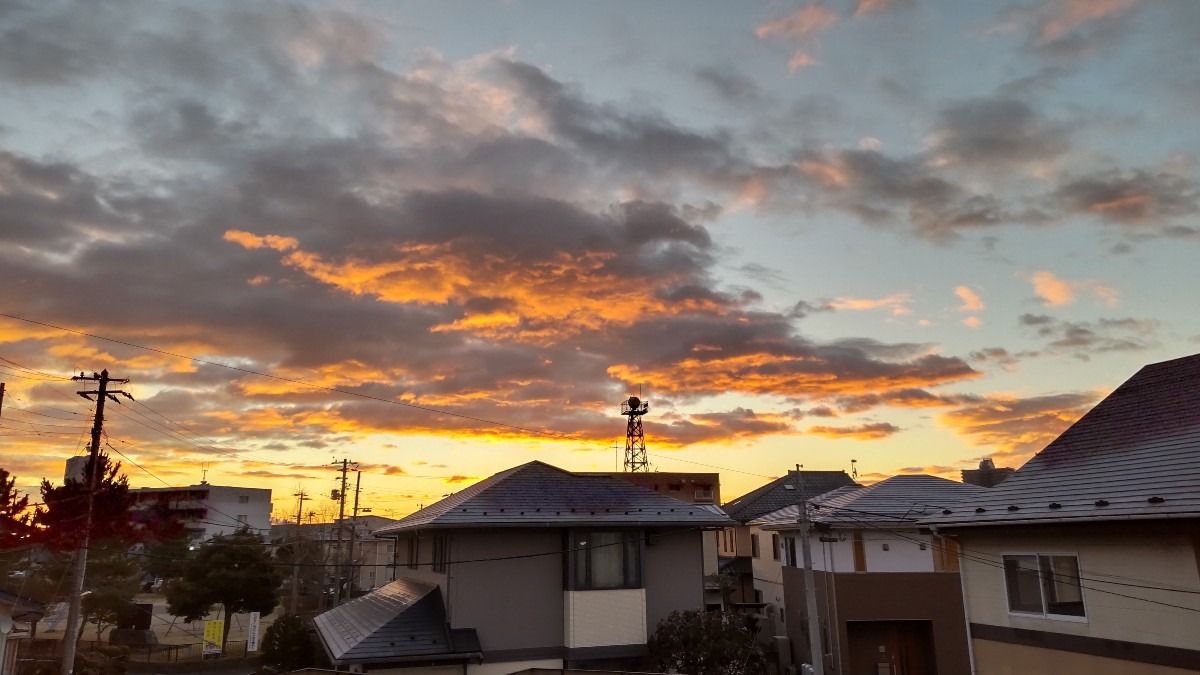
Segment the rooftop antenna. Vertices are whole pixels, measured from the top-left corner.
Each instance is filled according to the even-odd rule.
[[[858,479],[858,474],[856,466],[857,459],[851,459],[851,478]]]
[[[201,485],[207,485],[208,462],[204,462],[202,470],[202,478]]]
[[[642,416],[648,412],[648,401],[642,401],[638,396],[631,396],[621,403],[621,415],[628,416],[624,468],[625,472],[649,472],[642,421]]]

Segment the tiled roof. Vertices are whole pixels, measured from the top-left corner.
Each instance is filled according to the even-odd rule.
[[[611,476],[577,474],[535,461],[498,473],[377,531],[375,535],[388,535],[417,529],[510,526],[646,526],[651,525],[717,526],[733,524],[722,512],[682,502]]]
[[[803,494],[798,493],[796,470],[790,470],[787,474],[745,495],[724,504],[723,508],[734,520],[745,523],[758,517],[798,503],[802,499],[809,499],[843,486],[854,485],[853,479],[843,471],[803,471]]]
[[[464,658],[479,653],[478,639],[471,635],[474,631],[451,631],[446,620],[439,586],[410,579],[399,579],[361,597],[329,610],[315,617],[313,621],[325,649],[336,664],[397,661],[418,657],[427,658],[461,654]]]
[[[931,516],[926,522],[940,526],[964,526],[1105,520],[1200,518],[1200,354],[1145,366],[1012,475],[979,498]]]
[[[926,475],[897,475],[866,487],[851,486],[840,488],[812,499],[811,518],[813,522],[837,526],[863,526],[914,525],[930,515],[989,493],[989,489]],[[798,516],[798,507],[790,506],[754,520],[751,524],[769,528],[794,524]]]

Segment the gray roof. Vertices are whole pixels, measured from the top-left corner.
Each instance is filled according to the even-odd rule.
[[[1145,366],[1001,484],[970,502],[931,516],[926,523],[946,527],[1108,520],[1132,520],[1200,517],[1200,354]]]
[[[843,487],[812,499],[811,518],[813,522],[826,524],[835,527],[874,527],[903,526],[912,527],[930,515],[962,502],[973,500],[989,493],[989,489],[928,475],[897,475],[866,487],[852,486]],[[768,529],[784,529],[797,523],[798,506],[789,506],[754,520],[751,524],[760,525]]]
[[[798,493],[797,471],[789,470],[787,474],[745,495],[724,504],[723,508],[734,520],[745,523],[758,517],[798,503],[802,499],[809,499],[843,486],[855,485],[853,479],[843,471],[803,471],[803,494]]]
[[[312,620],[326,651],[335,664],[379,662],[396,662],[414,659],[430,659],[477,656],[480,648],[473,630],[450,630],[446,620],[439,586],[410,579],[398,579],[368,594],[322,613]]]
[[[733,524],[724,513],[685,503],[611,476],[575,474],[536,460],[493,475],[375,532],[376,535],[388,535],[426,528],[586,526],[719,526]]]

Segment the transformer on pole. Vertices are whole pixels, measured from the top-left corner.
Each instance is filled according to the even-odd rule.
[[[624,466],[625,472],[649,472],[642,421],[642,416],[648,412],[648,402],[642,401],[637,396],[632,396],[621,404],[621,414],[628,417]]]

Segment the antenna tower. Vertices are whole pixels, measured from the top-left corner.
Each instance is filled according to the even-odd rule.
[[[640,400],[637,396],[632,396],[621,404],[621,414],[628,417],[624,466],[625,472],[649,472],[642,421],[642,416],[648,412],[648,402]]]

